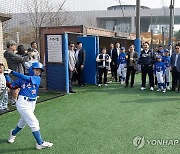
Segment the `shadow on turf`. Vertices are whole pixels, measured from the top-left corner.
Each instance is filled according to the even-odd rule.
[[[30,148],[20,149],[2,149],[1,147],[0,152],[1,153],[12,153],[21,152],[25,151],[34,150],[34,148]],[[0,139],[0,145],[6,144],[10,144],[7,142],[7,139]]]
[[[144,91],[140,90],[140,85],[138,84],[133,88],[129,87],[127,88],[126,89],[124,85],[116,84],[109,84],[109,86],[107,87],[104,86],[100,87],[89,85],[90,86],[81,90],[80,91],[84,93],[92,93],[96,92],[101,93],[105,93],[110,96],[111,95],[118,95],[119,97],[123,96],[124,97],[128,97],[128,95],[135,98],[133,102],[132,98],[131,100],[127,100],[120,103],[154,103],[165,102],[163,103],[170,102],[177,102],[179,99],[179,94],[173,91],[167,91],[166,93],[158,92],[155,90],[157,89],[156,87],[154,91],[150,91],[148,88],[145,90]]]
[[[26,153],[26,151],[35,150],[35,148],[26,148],[22,149],[2,149],[1,148],[0,153]]]
[[[168,102],[176,102],[180,99],[176,98],[169,98],[163,97],[162,99],[162,97],[158,99],[156,98],[157,99],[152,98],[148,99],[149,98],[143,99],[145,98],[141,99],[137,99],[134,101],[130,100],[132,101],[126,101],[123,103],[154,103],[165,102],[163,103]]]
[[[122,94],[137,95],[137,94],[144,95],[144,94],[148,95],[165,96],[178,96],[180,95],[176,92],[168,91],[165,93],[160,92],[156,92],[157,88],[156,87],[154,91],[150,91],[149,88],[149,87],[145,90],[144,91],[140,90],[140,86],[139,84],[135,85],[135,87],[133,88],[129,87],[125,88],[125,85],[121,85],[117,83],[115,84],[109,84],[108,87],[104,86],[101,87],[95,86],[90,85],[91,88],[86,88],[82,89],[82,91],[88,93],[94,92],[98,92],[102,93],[100,92],[106,93],[111,95]]]
[[[7,140],[3,139],[0,139],[0,144],[7,143]]]

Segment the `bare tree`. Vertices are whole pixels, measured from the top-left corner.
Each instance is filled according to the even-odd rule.
[[[26,0],[25,7],[26,5],[29,16],[29,19],[31,22],[33,29],[34,29],[33,32],[35,36],[35,40],[38,44],[39,42],[39,28],[43,26],[45,26],[43,27],[52,26],[52,19],[62,19],[58,21],[60,22],[60,21],[62,22],[58,24],[61,25],[62,25],[65,20],[66,16],[61,16],[60,13],[62,13],[62,14],[66,11],[63,11],[63,7],[66,1],[67,0],[64,0],[58,4],[57,5],[58,1],[56,1],[56,4],[54,4],[49,0]]]

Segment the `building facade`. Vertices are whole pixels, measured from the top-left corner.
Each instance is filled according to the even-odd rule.
[[[3,55],[4,51],[3,46],[3,22],[4,22],[10,19],[11,17],[9,15],[0,13],[0,63],[2,63],[6,65],[6,62]]]
[[[36,26],[40,27],[51,27],[66,26],[83,25],[85,26],[106,29],[117,32],[122,37],[128,37],[132,33],[136,32],[136,5],[118,5],[112,6],[107,8],[107,10],[92,11],[66,11],[54,12],[48,13],[48,15],[41,23]],[[169,27],[169,16],[170,12],[169,8],[160,8],[152,9],[145,6],[141,6],[140,13],[141,24],[140,31],[143,32],[149,32],[153,29],[153,33],[161,33],[162,27],[164,28],[165,33],[168,37]],[[7,27],[6,32],[13,32],[15,36],[17,31],[18,33],[19,31],[20,41],[24,36],[24,40],[29,40],[25,37],[32,36],[32,26],[34,26],[31,21],[29,13],[17,13],[12,15],[12,19],[7,22]],[[174,18],[174,25],[180,25],[180,8],[175,8],[174,13],[175,11]],[[40,18],[40,12],[37,17]]]

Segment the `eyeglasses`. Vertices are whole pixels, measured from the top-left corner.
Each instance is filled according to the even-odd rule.
[[[70,47],[76,47],[72,45],[71,45]]]
[[[174,49],[178,49],[180,48],[176,48]]]

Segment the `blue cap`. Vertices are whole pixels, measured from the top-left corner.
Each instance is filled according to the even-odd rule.
[[[124,50],[125,48],[126,47],[121,47],[121,50]]]
[[[165,49],[164,52],[169,52],[169,50],[167,49]]]
[[[162,59],[162,56],[158,55],[157,58],[158,59]]]

